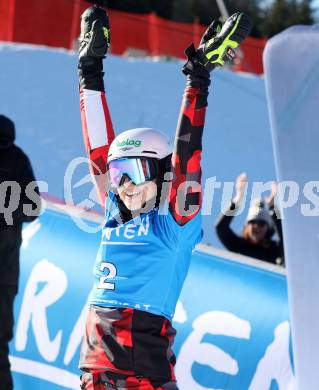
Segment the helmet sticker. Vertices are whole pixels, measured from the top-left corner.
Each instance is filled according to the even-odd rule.
[[[118,147],[129,146],[140,147],[141,145],[141,141],[139,140],[134,140],[126,139],[128,140],[118,141],[117,146]]]

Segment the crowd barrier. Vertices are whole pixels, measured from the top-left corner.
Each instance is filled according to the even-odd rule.
[[[80,15],[88,5],[86,1],[56,0],[0,0],[0,41],[6,41],[39,44],[70,49],[75,48],[80,26]],[[141,14],[127,13],[109,9],[110,20],[112,29],[112,42],[111,49],[112,53],[121,55],[131,49],[137,49],[150,56],[170,56],[185,59],[184,50],[192,41],[197,45],[206,28],[195,21],[193,24],[179,23],[163,19],[153,13],[147,14]],[[267,40],[248,37],[241,46],[241,50],[234,68],[236,70],[259,74],[263,73],[262,54]]]
[[[290,333],[285,273],[277,267],[219,251],[200,244],[193,255],[192,264],[175,313],[174,324],[178,331],[174,349],[177,356],[176,372],[180,389],[185,390],[225,389],[230,390],[267,390],[271,389],[288,390],[294,381],[290,342]],[[79,372],[77,365],[87,307],[86,303],[92,281],[91,273],[100,238],[100,232],[92,233],[85,232],[83,228],[95,230],[101,217],[80,220],[73,210],[61,205],[49,204],[39,220],[25,226],[23,233],[23,243],[21,251],[21,276],[19,293],[15,303],[15,335],[10,347],[10,355],[16,390],[39,390],[79,389]],[[79,223],[84,224],[80,230]]]

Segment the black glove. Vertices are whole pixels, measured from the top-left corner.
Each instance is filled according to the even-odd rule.
[[[81,29],[79,55],[79,67],[80,73],[89,74],[100,72],[103,70],[102,60],[106,56],[110,43],[110,32],[109,19],[105,11],[101,8],[94,6],[85,10],[81,17]]]
[[[194,72],[200,76],[200,73],[205,71],[208,72],[212,71],[217,66],[223,66],[225,62],[234,59],[235,55],[235,50],[239,45],[250,33],[252,26],[250,19],[246,14],[237,12],[228,18],[224,25],[217,21],[214,21],[206,31],[201,41],[199,48],[196,50],[193,44],[188,47],[185,52],[188,58],[187,62],[183,68],[183,73],[192,75]]]

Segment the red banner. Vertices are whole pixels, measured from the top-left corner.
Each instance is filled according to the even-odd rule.
[[[80,28],[80,15],[89,4],[82,1],[58,0],[0,0],[0,40],[5,41],[30,43],[71,49],[75,47]],[[128,51],[138,51],[146,55],[185,58],[184,50],[191,42],[198,43],[206,27],[194,22],[193,24],[179,23],[163,19],[154,14],[139,14],[127,13],[113,10],[109,10],[112,43],[111,48],[112,53],[121,55]],[[245,71],[259,74],[263,73],[262,56],[266,41],[249,37],[243,44],[236,63],[234,69],[240,71]]]

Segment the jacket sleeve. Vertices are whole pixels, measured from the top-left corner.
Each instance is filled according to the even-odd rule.
[[[106,99],[103,78],[103,71],[92,74],[85,75],[82,71],[80,78],[80,107],[83,136],[86,150],[89,160],[89,167],[102,203],[105,206],[107,184],[106,175],[106,166],[108,151],[111,144],[115,137],[111,118]]]
[[[234,216],[227,212],[234,211],[236,207],[233,201],[227,211],[221,214],[216,223],[215,227],[218,238],[227,249],[234,252],[238,252],[239,247],[240,249],[241,239],[233,231],[230,227],[230,225],[234,217]]]
[[[200,210],[202,198],[201,181],[201,168],[202,138],[205,120],[208,94],[208,87],[210,83],[209,76],[206,78],[197,78],[189,75],[185,91],[175,137],[174,148],[172,158],[173,179],[169,199],[170,210],[176,222],[180,225],[184,225],[189,221],[195,217]]]

